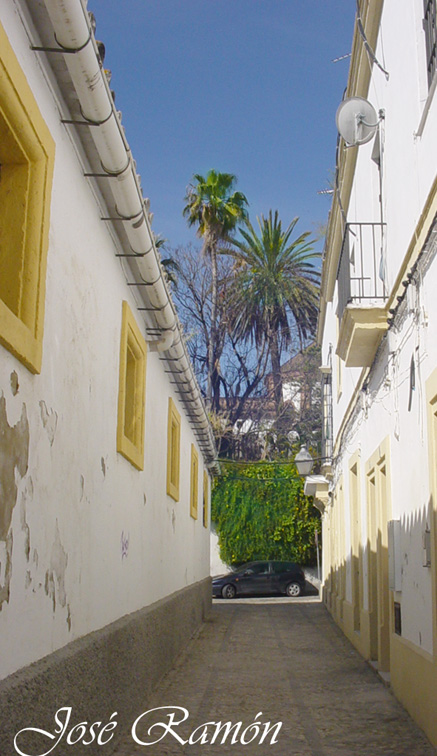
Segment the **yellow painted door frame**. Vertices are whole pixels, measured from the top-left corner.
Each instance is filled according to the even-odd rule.
[[[350,515],[351,519],[351,581],[353,613],[353,628],[355,632],[360,632],[361,626],[362,592],[362,559],[361,536],[361,509],[360,486],[360,459],[358,451],[352,457],[349,464]]]
[[[370,659],[377,661],[378,657],[378,634],[377,630],[378,624],[377,578],[377,522],[376,511],[377,507],[376,496],[376,482],[375,469],[371,468],[367,474],[367,527],[368,531],[367,546],[368,590],[369,621],[370,627],[370,646],[369,651]]]
[[[380,445],[367,464],[368,519],[369,533],[368,543],[369,549],[369,593],[371,658],[377,660],[379,671],[389,672],[390,668],[391,609],[393,600],[389,588],[388,529],[388,523],[391,514],[389,441],[387,437]]]
[[[386,458],[385,454],[377,464],[378,498],[378,515],[379,519],[378,536],[377,561],[378,576],[377,580],[378,602],[378,661],[379,669],[388,672],[390,668],[390,612],[389,571],[388,544],[388,503]]]

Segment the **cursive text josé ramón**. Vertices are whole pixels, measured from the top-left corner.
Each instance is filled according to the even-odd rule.
[[[172,738],[182,745],[207,744],[247,745],[254,742],[272,744],[277,743],[282,723],[261,722],[262,712],[258,712],[253,721],[246,725],[241,721],[233,723],[229,721],[208,721],[198,725],[187,734],[186,727],[179,731],[180,726],[189,720],[189,710],[180,706],[161,706],[144,711],[134,722],[131,728],[132,739],[138,745],[146,747],[155,745],[167,737]],[[101,721],[89,722],[85,720],[73,725],[72,716],[72,707],[67,706],[59,708],[55,715],[53,732],[34,727],[23,728],[15,735],[14,742],[15,752],[20,756],[47,756],[54,752],[61,742],[69,746],[79,745],[84,746],[94,743],[100,746],[106,745],[114,737],[114,731],[117,726],[117,712],[113,713],[106,724]],[[41,742],[41,746],[36,750],[29,751],[29,746],[25,745],[29,736]]]

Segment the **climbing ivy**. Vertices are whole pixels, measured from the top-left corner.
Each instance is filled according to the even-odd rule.
[[[315,541],[315,530],[320,530],[320,514],[314,506],[312,497],[306,497],[303,492],[303,481],[298,475],[294,464],[259,462],[243,464],[226,464],[222,475],[216,479],[212,495],[212,518],[217,530],[221,558],[225,563],[234,565],[253,560],[270,559],[296,561],[303,565],[313,564],[316,560]]]

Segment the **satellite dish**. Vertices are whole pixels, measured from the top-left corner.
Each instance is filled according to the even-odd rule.
[[[365,99],[357,96],[343,100],[337,110],[336,117],[336,123],[338,131],[348,146],[357,146],[362,145],[370,141],[373,137],[378,127],[379,123],[377,115],[375,110],[371,103]]]

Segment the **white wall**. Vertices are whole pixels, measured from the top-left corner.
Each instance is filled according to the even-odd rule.
[[[66,644],[70,641],[145,606],[209,575],[209,530],[202,525],[203,463],[199,452],[199,519],[191,519],[189,505],[191,444],[196,440],[157,354],[148,352],[146,382],[145,469],[141,473],[116,451],[117,410],[122,299],[127,299],[140,327],[142,322],[106,224],[100,220],[101,211],[79,165],[70,135],[59,120],[59,114],[36,55],[29,48],[29,41],[11,2],[0,6],[0,18],[9,36],[57,147],[52,195],[42,372],[36,377],[0,345],[0,395],[5,396],[8,426],[15,426],[25,407],[30,433],[28,468],[23,478],[16,471],[17,495],[12,519],[13,551],[9,601],[2,604],[0,615],[0,635],[5,653],[0,654],[0,673],[2,677]],[[166,493],[167,411],[171,395],[182,417],[180,502],[174,502]],[[6,543],[0,543],[0,585],[5,577]],[[15,371],[20,386],[15,396],[11,389],[11,375]]]
[[[345,491],[345,528],[347,553],[350,553],[349,494],[349,459],[356,450],[361,451],[361,520],[362,544],[366,545],[367,509],[364,465],[387,435],[390,440],[392,518],[401,520],[402,587],[402,636],[424,650],[432,653],[432,605],[430,569],[422,566],[422,534],[429,519],[429,473],[425,381],[437,366],[437,272],[434,263],[425,274],[417,292],[410,287],[409,300],[412,310],[383,343],[378,359],[372,370],[368,387],[358,398],[356,415],[348,424],[335,460],[335,481],[343,471]],[[388,81],[377,67],[373,68],[368,98],[377,110],[383,108],[385,112],[384,128],[383,199],[384,218],[387,223],[387,255],[390,290],[406,254],[436,175],[437,155],[437,99],[432,100],[422,136],[416,136],[427,97],[426,72],[424,68],[424,36],[422,28],[423,4],[420,0],[396,2],[384,2],[381,26],[376,55],[390,74]],[[377,168],[371,160],[372,144],[358,148],[357,164],[347,221],[379,221]],[[334,430],[337,435],[361,373],[361,369],[347,369],[343,364],[342,395],[337,402],[337,358],[333,357],[333,394]],[[336,344],[336,294],[333,303],[328,305],[323,340],[323,354],[325,359],[330,344]],[[410,363],[413,355],[416,363],[416,386],[409,410]],[[347,598],[351,598],[350,574],[348,569]],[[365,562],[364,573],[366,586],[367,566]]]
[[[222,560],[220,556],[220,552],[218,540],[218,536],[214,528],[212,526],[211,530],[210,551],[210,568],[211,576],[217,576],[221,575],[230,571],[229,565],[225,564]]]

